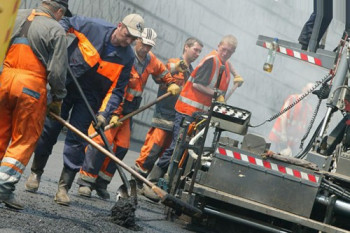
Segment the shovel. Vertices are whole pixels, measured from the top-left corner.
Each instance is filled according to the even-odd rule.
[[[201,210],[187,203],[186,203],[164,191],[138,173],[130,167],[123,162],[112,153],[94,141],[86,135],[64,120],[59,116],[51,112],[50,111],[51,116],[65,126],[70,130],[85,140],[102,153],[107,156],[114,161],[120,166],[130,173],[131,175],[140,180],[149,187],[160,197],[162,204],[174,209],[176,212],[185,214],[192,217],[199,217],[203,214]],[[121,193],[121,197],[127,193],[125,192]],[[135,185],[137,184],[133,182]]]
[[[152,102],[147,104],[132,112],[119,119],[120,122],[122,122],[131,117],[132,117],[137,114],[149,108],[155,104],[161,101],[171,95],[171,93],[169,92],[167,92]],[[116,126],[113,125],[115,124],[110,124],[106,126],[105,125],[104,131],[106,131]],[[89,135],[90,138],[94,138],[94,137],[98,136],[98,133],[96,132],[94,133]]]
[[[88,110],[92,117],[95,124],[97,124],[97,120],[95,114],[88,101],[81,87],[71,69],[69,65],[68,67],[68,71],[72,78]],[[127,192],[119,195],[124,197],[126,196],[130,196],[132,192],[132,188],[136,190],[136,183],[134,187],[131,187],[131,186],[125,174],[121,168],[117,164],[117,169],[122,181],[126,188]],[[109,144],[107,139],[102,128],[99,128],[97,131],[98,133],[101,137],[104,143],[106,148],[110,151],[109,152],[113,153],[113,151]],[[123,191],[126,189],[122,189],[119,191]]]

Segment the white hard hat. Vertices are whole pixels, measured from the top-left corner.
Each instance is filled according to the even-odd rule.
[[[144,28],[144,29],[141,35],[142,43],[148,45],[153,46],[151,47],[155,46],[156,42],[157,35],[155,31],[151,28]]]

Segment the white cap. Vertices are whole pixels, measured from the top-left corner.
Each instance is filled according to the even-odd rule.
[[[140,15],[136,14],[128,14],[122,21],[122,23],[127,27],[128,31],[132,36],[136,37],[140,37],[144,27],[144,20]]]
[[[142,43],[148,45],[153,46],[151,47],[155,46],[156,42],[157,35],[155,31],[151,28],[144,28],[144,29],[141,35]]]

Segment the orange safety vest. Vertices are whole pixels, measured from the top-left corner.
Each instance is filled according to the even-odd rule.
[[[309,117],[312,110],[310,106],[307,102],[301,101],[296,105],[288,111],[279,117],[277,119],[269,135],[270,140],[275,143],[286,143],[286,147],[287,146],[293,147],[299,143],[306,129]],[[301,96],[297,94],[289,96],[285,102],[281,110],[288,106],[297,100]],[[284,121],[285,123],[285,131],[281,128]]]
[[[214,89],[218,78],[219,69],[222,64],[217,54],[217,51],[214,50],[205,57],[195,69],[192,73],[189,79],[186,83],[181,93],[175,106],[176,111],[183,114],[190,116],[195,112],[199,111],[201,112],[209,110],[212,100],[212,96],[201,92],[194,88],[193,85],[194,81],[195,81],[198,69],[209,59],[213,59],[213,65],[211,74],[209,78],[209,82],[208,87]],[[219,87],[219,91],[226,92],[229,85],[230,77],[230,72],[229,67],[227,61],[225,64],[225,72],[223,72]]]

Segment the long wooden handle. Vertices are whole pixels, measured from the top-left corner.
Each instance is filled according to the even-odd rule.
[[[132,112],[119,119],[120,122],[122,122],[131,117],[132,117],[137,114],[149,108],[155,104],[161,101],[171,95],[171,93],[169,92],[167,92],[152,102],[147,104]],[[105,126],[104,131],[108,130],[116,126],[113,124],[107,124],[109,125]],[[99,133],[95,132],[91,134],[90,133],[89,138],[93,138],[99,135],[97,134]]]
[[[85,140],[102,153],[107,156],[119,165],[126,170],[132,175],[150,187],[153,188],[154,184],[145,178],[130,167],[127,165],[113,154],[103,147],[94,141],[86,135],[69,123],[67,122],[59,116],[51,112],[50,111],[50,115],[73,132]]]

